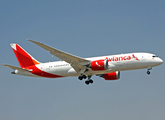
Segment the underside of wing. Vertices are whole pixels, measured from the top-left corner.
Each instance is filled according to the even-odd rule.
[[[27,39],[30,41],[43,48],[48,51],[53,55],[68,63],[74,68],[77,73],[78,71],[78,73],[82,71],[84,72],[87,65],[90,64],[90,61],[82,58],[80,57],[76,57],[78,56],[72,55],[70,54],[57,49],[51,47],[42,43],[35,41]]]

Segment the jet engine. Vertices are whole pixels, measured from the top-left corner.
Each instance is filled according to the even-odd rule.
[[[118,71],[114,72],[105,74],[104,73],[102,77],[106,80],[116,80],[120,78],[120,71]]]
[[[108,69],[108,61],[106,60],[98,60],[96,61],[92,61],[90,65],[90,66],[93,71],[106,70]]]

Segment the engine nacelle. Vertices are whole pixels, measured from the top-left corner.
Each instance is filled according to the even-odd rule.
[[[116,71],[116,72],[104,74],[103,77],[105,80],[116,80],[120,78],[120,71]]]
[[[90,66],[93,71],[106,70],[108,69],[108,61],[106,60],[98,60],[96,61],[92,61],[90,65]]]

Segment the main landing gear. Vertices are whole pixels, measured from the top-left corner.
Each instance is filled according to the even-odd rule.
[[[149,76],[150,72],[149,70],[153,69],[151,68],[153,67],[149,68],[148,67],[147,73]]]
[[[88,85],[89,85],[90,82],[92,84],[93,83],[93,79],[92,81],[91,79],[84,82]]]
[[[87,75],[89,76],[83,75],[81,76],[79,76],[78,79],[81,80],[86,79],[88,76],[88,80],[85,81],[85,82],[88,86],[91,82],[92,85],[93,81],[94,80],[90,79],[92,76],[93,75]]]
[[[83,76],[79,76],[78,79],[81,80],[86,79],[88,77],[85,75],[81,75]]]

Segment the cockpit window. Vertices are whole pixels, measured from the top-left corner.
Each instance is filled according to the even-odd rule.
[[[155,55],[154,55],[151,57],[159,57]]]

